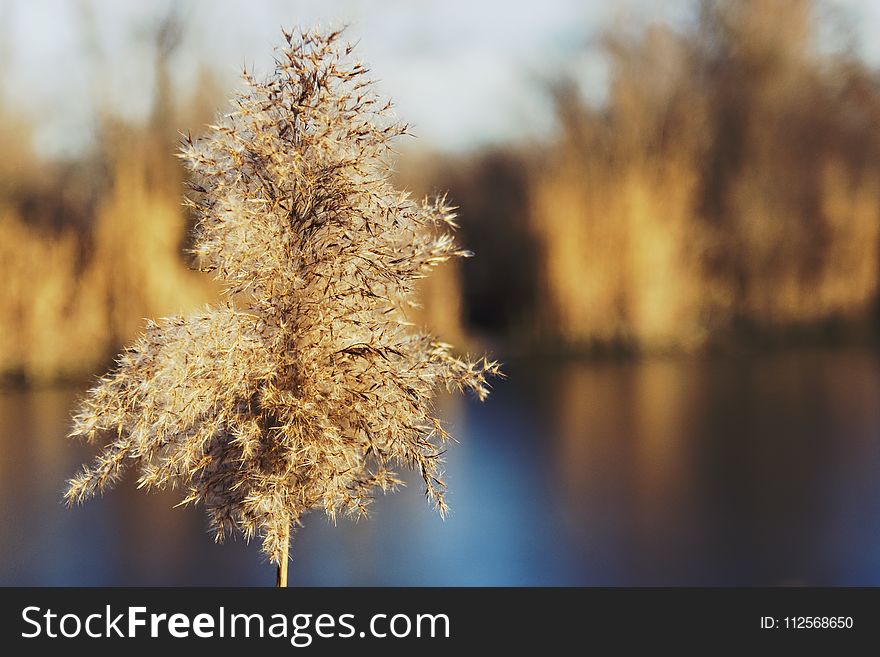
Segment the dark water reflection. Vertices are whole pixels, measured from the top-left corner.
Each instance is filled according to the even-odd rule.
[[[428,509],[417,483],[397,494],[377,500],[371,521],[330,526],[319,514],[309,516],[295,538],[291,583],[315,585],[760,585],[765,584],[880,585],[880,358],[870,352],[788,353],[764,358],[647,361],[638,363],[512,363],[488,404],[447,402],[444,411],[461,442],[450,448],[447,470],[453,514],[444,522]],[[214,546],[200,511],[172,509],[176,494],[143,495],[129,481],[103,499],[69,511],[59,503],[63,482],[92,451],[64,440],[68,416],[78,390],[4,391],[0,396],[0,584],[97,585],[267,585],[275,576],[255,547],[238,542]]]

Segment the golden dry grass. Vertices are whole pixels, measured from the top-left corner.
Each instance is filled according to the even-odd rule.
[[[605,40],[612,76],[607,104],[590,106],[569,85],[557,85],[554,98],[561,128],[557,140],[524,148],[459,156],[403,152],[398,181],[423,195],[445,188],[463,216],[462,244],[481,253],[480,259],[445,264],[421,284],[422,306],[409,317],[453,342],[470,345],[475,335],[500,336],[528,344],[537,337],[565,347],[622,347],[635,350],[691,349],[755,338],[782,340],[795,333],[822,337],[833,328],[848,336],[876,328],[880,208],[880,97],[876,72],[846,54],[819,52],[815,47],[817,13],[807,0],[774,0],[762,2],[706,1],[699,25],[684,32],[657,25],[643,32],[614,31]],[[96,155],[72,164],[94,177],[86,186],[29,151],[29,123],[6,108],[0,125],[0,245],[0,273],[8,283],[0,289],[1,374],[35,382],[88,374],[102,367],[117,347],[141,331],[143,319],[199,306],[217,295],[179,256],[189,225],[178,204],[185,175],[169,158],[177,125],[202,125],[213,112],[212,80],[207,75],[187,97],[161,100],[147,126],[102,126]]]
[[[428,499],[445,511],[440,465],[447,433],[433,406],[438,389],[470,391],[483,400],[489,392],[487,378],[500,373],[496,362],[454,356],[449,345],[414,327],[409,317],[417,283],[449,259],[470,255],[454,244],[455,214],[442,198],[417,202],[391,185],[390,146],[407,129],[390,115],[391,104],[377,97],[363,65],[351,57],[352,46],[341,41],[339,32],[286,34],[286,45],[277,52],[275,73],[261,81],[244,72],[245,88],[204,138],[183,141],[180,155],[192,173],[190,206],[197,221],[193,252],[202,269],[213,272],[227,298],[201,311],[148,323],[146,333],[118,357],[117,367],[92,388],[77,414],[71,436],[106,443],[94,463],[70,480],[65,499],[76,503],[113,485],[130,465],[139,468],[139,486],[150,489],[180,486],[186,490],[182,504],[204,504],[218,541],[234,532],[261,539],[264,552],[275,563],[286,568],[291,529],[312,509],[322,510],[333,520],[339,512],[363,515],[375,489],[388,490],[401,483],[393,470],[407,466],[420,472]],[[174,246],[134,236],[132,249],[173,270],[176,263],[163,257]],[[151,279],[135,281],[150,303]],[[164,213],[142,202],[158,223]],[[127,282],[106,289],[122,293]]]
[[[29,383],[42,383],[64,378],[80,377],[102,366],[121,341],[129,339],[142,330],[144,316],[169,314],[198,306],[213,297],[212,285],[189,270],[180,255],[187,223],[176,193],[155,183],[154,161],[145,151],[150,134],[128,134],[118,142],[118,152],[112,159],[104,193],[95,204],[84,228],[75,226],[70,215],[81,211],[75,205],[61,206],[61,216],[43,216],[32,210],[25,216],[14,201],[0,202],[0,268],[6,280],[0,291],[3,340],[0,344],[0,373],[16,375]],[[21,161],[34,162],[35,158],[25,153]],[[16,191],[27,190],[28,181],[23,181]],[[67,189],[59,185],[61,198]]]
[[[576,344],[620,344],[646,349],[691,348],[742,330],[768,335],[834,323],[859,324],[869,319],[877,298],[880,146],[880,89],[867,67],[845,55],[820,55],[815,48],[816,21],[811,2],[795,0],[765,2],[706,2],[700,26],[682,34],[657,26],[640,35],[610,35],[606,44],[612,63],[612,88],[606,107],[592,108],[567,86],[556,92],[563,137],[533,177],[532,220],[541,248],[542,305],[537,314],[551,333]]]

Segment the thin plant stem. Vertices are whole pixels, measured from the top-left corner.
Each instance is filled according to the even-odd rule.
[[[277,567],[276,580],[276,588],[282,588],[288,586],[289,538],[289,529],[287,539],[285,540],[281,549],[280,559]]]

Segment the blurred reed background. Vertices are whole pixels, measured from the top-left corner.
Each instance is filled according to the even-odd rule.
[[[685,31],[658,24],[633,32],[620,28],[605,34],[601,42],[610,64],[610,89],[603,105],[589,104],[565,73],[548,84],[560,130],[553,140],[524,148],[480,153],[463,162],[454,158],[422,176],[448,188],[461,204],[466,241],[483,257],[467,263],[462,292],[467,324],[529,346],[546,343],[568,350],[660,351],[782,343],[804,338],[811,341],[873,339],[876,331],[880,202],[880,90],[877,73],[851,53],[817,50],[818,14],[811,2],[702,2],[695,25]]]
[[[707,0],[688,4],[683,22],[610,21],[601,32],[577,41],[568,62],[550,72],[521,71],[553,117],[551,130],[448,150],[420,141],[400,144],[399,183],[419,195],[446,191],[461,210],[461,242],[478,256],[442,270],[424,285],[422,321],[450,340],[489,347],[510,363],[509,379],[486,409],[450,408],[463,444],[450,464],[451,488],[462,487],[460,525],[430,530],[431,541],[450,541],[453,558],[423,543],[408,547],[440,565],[420,567],[361,526],[345,530],[366,555],[318,549],[362,568],[341,572],[304,556],[300,583],[880,583],[880,496],[870,464],[880,465],[874,392],[880,389],[877,357],[880,236],[880,72],[855,48],[823,43],[828,6],[807,0]],[[186,16],[172,7],[146,19],[136,36],[154,80],[151,108],[139,119],[101,111],[102,84],[94,85],[93,142],[72,154],[49,156],[34,147],[35,118],[0,98],[0,374],[6,385],[4,498],[12,500],[17,440],[32,433],[46,394],[60,399],[47,450],[72,452],[63,465],[78,463],[82,454],[62,441],[73,393],[37,389],[64,381],[81,390],[143,326],[143,318],[175,313],[217,299],[218,289],[205,275],[192,271],[184,255],[190,225],[180,202],[185,176],[174,154],[179,130],[197,132],[223,105],[230,73],[204,66],[192,85],[173,84],[174,53],[187,38]],[[0,541],[0,581],[57,583],[81,580],[57,569],[47,576],[24,529],[20,539]],[[133,555],[118,575],[145,581],[207,582],[208,572],[169,569],[138,570]],[[584,93],[583,52],[599,53],[607,68],[607,90]],[[485,479],[512,490],[527,468],[537,501],[497,494]],[[479,505],[496,518],[497,543],[487,536]],[[173,552],[195,562],[214,547],[180,548]],[[50,468],[54,496],[71,471]],[[776,502],[772,512],[754,513],[761,492]],[[298,537],[304,550],[321,535],[307,526]],[[258,575],[239,569],[232,582],[252,583]],[[794,345],[809,353],[802,359],[778,355]],[[66,527],[65,511],[41,510]],[[846,452],[846,466],[819,457]],[[854,499],[861,500],[849,526],[843,522]],[[405,518],[428,516],[429,510],[415,506]],[[89,504],[93,524],[105,501]],[[29,512],[5,507],[7,521]],[[117,582],[105,573],[84,581]],[[534,529],[517,526],[518,512]]]
[[[682,30],[658,23],[641,30],[611,29],[601,37],[611,76],[607,98],[600,106],[583,98],[572,69],[535,85],[535,92],[549,95],[559,131],[544,141],[455,153],[427,151],[404,142],[398,166],[401,184],[419,195],[446,191],[461,208],[464,242],[480,255],[456,271],[448,269],[425,287],[425,320],[442,333],[488,336],[520,352],[551,346],[556,351],[665,351],[810,340],[864,340],[876,336],[880,240],[880,95],[877,73],[852,53],[817,49],[817,12],[810,1],[702,2],[694,24]],[[207,302],[217,294],[205,277],[189,272],[183,252],[189,227],[180,203],[184,176],[174,154],[177,131],[207,124],[225,100],[208,72],[182,94],[169,83],[170,57],[183,33],[180,15],[170,11],[149,33],[156,90],[150,114],[139,123],[98,115],[94,148],[74,160],[50,161],[34,153],[28,138],[34,127],[9,104],[2,105],[0,195],[2,341],[0,370],[5,378],[30,384],[91,375],[140,327],[143,320]]]

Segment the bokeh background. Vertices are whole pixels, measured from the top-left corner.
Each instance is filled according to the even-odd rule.
[[[480,1],[302,2],[0,1],[0,585],[272,585],[275,573],[252,544],[214,545],[199,511],[175,509],[176,493],[142,495],[129,478],[105,498],[68,511],[60,501],[65,481],[95,450],[66,440],[71,408],[147,318],[183,311],[217,299],[217,286],[187,265],[189,219],[180,204],[186,177],[174,155],[180,132],[198,134],[223,107],[242,67],[269,72],[281,27],[349,24],[349,36],[417,138],[398,143],[398,183],[418,195],[446,192],[461,209],[461,242],[478,256],[439,272],[423,286],[422,323],[466,350],[493,352],[508,373],[486,403],[441,397],[442,415],[460,441],[447,452],[450,516],[443,522],[425,503],[417,483],[376,502],[369,522],[329,524],[321,514],[308,515],[293,540],[292,585],[880,585],[880,40],[880,4],[867,0]]]

